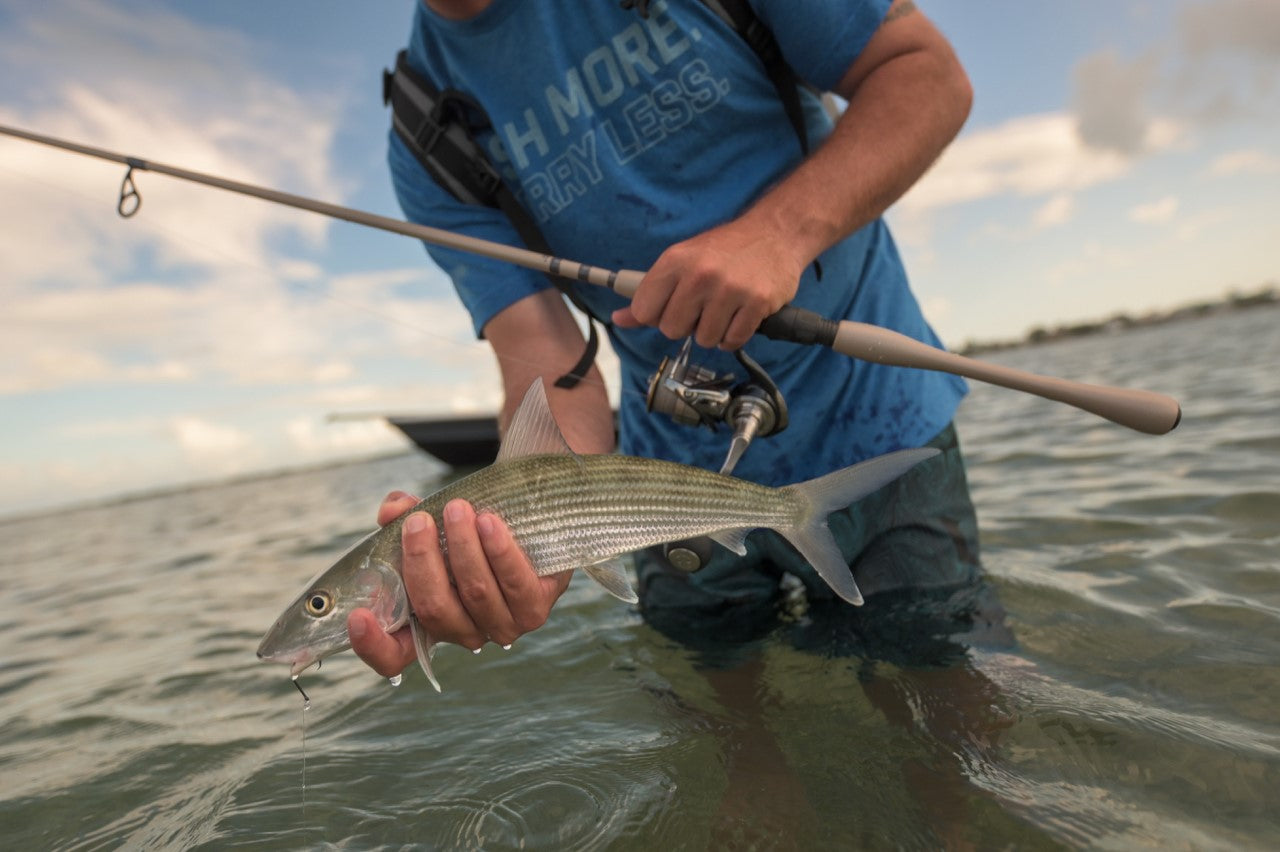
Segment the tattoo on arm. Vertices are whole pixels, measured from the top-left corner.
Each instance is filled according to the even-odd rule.
[[[918,11],[916,4],[910,0],[905,0],[905,2],[895,3],[890,8],[882,22],[882,25],[914,13]]]

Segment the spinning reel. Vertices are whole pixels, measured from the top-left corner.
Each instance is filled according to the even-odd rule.
[[[726,475],[731,473],[753,440],[778,433],[788,426],[788,416],[786,404],[778,387],[759,364],[739,349],[733,353],[746,372],[747,378],[739,383],[734,373],[717,373],[705,367],[689,363],[692,339],[687,337],[677,357],[664,359],[650,380],[646,404],[648,410],[669,416],[674,422],[695,427],[704,425],[715,431],[722,422],[733,427],[733,432],[727,453],[719,472]],[[669,561],[679,569],[690,572],[700,569],[710,558],[713,542],[705,537],[670,543],[664,547],[664,553]]]

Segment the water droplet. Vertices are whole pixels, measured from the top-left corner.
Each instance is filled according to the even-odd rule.
[[[403,674],[397,674],[387,679],[392,687],[398,687],[402,682],[403,678]]]

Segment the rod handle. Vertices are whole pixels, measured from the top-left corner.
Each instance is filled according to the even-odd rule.
[[[1165,434],[1173,430],[1181,421],[1181,408],[1176,400],[1166,395],[1149,391],[1103,386],[1044,376],[939,350],[896,332],[859,322],[841,320],[832,346],[834,350],[869,362],[942,371],[1065,403],[1138,431],[1155,435]]]

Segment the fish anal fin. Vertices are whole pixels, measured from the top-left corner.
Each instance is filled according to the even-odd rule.
[[[745,556],[747,552],[745,542],[747,535],[751,532],[751,528],[737,528],[718,531],[708,534],[709,538],[729,550],[740,556]]]
[[[607,590],[612,595],[627,603],[635,604],[639,602],[638,596],[634,590],[627,575],[621,558],[616,557],[595,564],[583,566],[583,570]]]

